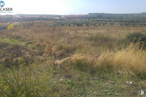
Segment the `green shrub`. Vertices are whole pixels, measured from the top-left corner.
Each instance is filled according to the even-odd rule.
[[[135,43],[139,42],[140,44],[140,48],[143,44],[144,48],[146,45],[146,36],[144,34],[140,33],[131,33],[127,35],[125,39],[125,43],[126,45],[130,43]]]
[[[7,29],[7,25],[0,25],[0,30],[6,30]]]
[[[135,43],[139,41],[144,42],[146,43],[146,36],[144,34],[140,33],[131,33],[126,36],[126,40],[131,41],[129,42],[134,42]]]

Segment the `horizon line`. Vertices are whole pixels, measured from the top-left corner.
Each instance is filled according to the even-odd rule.
[[[101,12],[97,13],[99,12],[96,13],[95,11],[94,13],[80,14],[28,14],[24,13],[10,14],[0,14],[1,15],[82,15],[95,14],[141,14],[146,13],[146,12],[136,13],[111,13]]]

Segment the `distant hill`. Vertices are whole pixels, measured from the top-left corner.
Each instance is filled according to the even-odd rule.
[[[142,12],[144,13],[134,13],[130,14],[132,13],[126,14],[119,14],[105,13],[88,13],[90,14],[86,15],[86,18],[91,19],[118,19],[119,20],[120,19],[125,19],[126,20],[131,19],[129,20],[134,19],[138,20],[136,19],[140,20],[143,19],[141,20],[146,19],[146,12]]]

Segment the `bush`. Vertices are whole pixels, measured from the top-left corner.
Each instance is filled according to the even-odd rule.
[[[7,25],[0,25],[0,30],[3,30],[7,29]]]
[[[139,42],[141,47],[142,45],[146,46],[146,36],[144,34],[140,33],[131,33],[127,35],[125,41],[126,44],[132,43],[136,43]]]
[[[146,36],[144,34],[140,33],[132,33],[131,35],[131,33],[127,35],[126,38],[128,41],[136,43],[136,42],[141,41],[146,42]]]

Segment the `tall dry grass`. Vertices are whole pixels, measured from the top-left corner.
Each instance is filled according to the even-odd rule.
[[[139,49],[138,45],[137,45],[132,44],[127,47],[120,50],[116,49],[118,50],[111,51],[109,50],[103,51],[102,50],[98,56],[96,55],[90,56],[92,55],[79,54],[75,54],[70,57],[60,60],[55,61],[55,65],[56,64],[63,67],[65,63],[68,59],[72,64],[72,66],[78,69],[85,71],[94,72],[94,73],[98,72],[99,69],[106,70],[110,69],[111,70],[116,72],[117,73],[122,74],[126,76],[128,75],[133,76],[140,78],[145,78],[146,74],[146,51],[141,49]]]
[[[26,42],[30,41],[37,46],[38,50],[39,53],[40,51],[40,56],[46,57],[51,56],[55,57],[56,60],[63,60],[68,57],[70,57],[73,61],[72,56],[80,54],[85,54],[81,57],[87,57],[79,60],[90,60],[89,63],[92,63],[93,66],[92,68],[97,68],[100,66],[103,68],[108,68],[112,67],[112,69],[118,72],[122,73],[129,73],[132,75],[144,77],[145,73],[145,51],[141,49],[141,50],[137,49],[138,45],[132,45],[125,47],[121,47],[119,50],[119,46],[118,41],[124,39],[129,33],[138,32],[142,32],[144,35],[146,31],[146,27],[132,27],[110,26],[100,26],[96,27],[90,26],[92,27],[82,26],[84,27],[63,26],[51,27],[47,25],[52,22],[47,22],[36,21],[30,26],[23,27],[22,29],[15,29],[7,31],[5,31],[5,34],[1,34],[2,36],[0,37],[7,37],[19,39],[22,41],[26,41]],[[91,62],[90,58],[92,58],[92,62]]]
[[[84,27],[64,26],[50,27],[47,25],[53,22],[46,22],[36,21],[32,23],[26,23],[30,26],[25,26],[21,29],[17,28],[7,31],[0,32],[0,49],[4,49],[12,56],[19,52],[15,49],[21,46],[20,50],[26,51],[26,55],[24,52],[23,56],[18,56],[18,58],[23,57],[24,60],[17,62],[23,62],[16,68],[6,68],[2,66],[3,64],[0,63],[1,68],[0,69],[0,96],[13,96],[17,97],[18,96],[23,97],[27,96],[34,97],[43,97],[47,96],[54,97],[61,97],[80,96],[78,95],[91,97],[102,96],[91,93],[89,93],[90,89],[94,91],[101,91],[102,95],[107,96],[111,95],[115,91],[119,93],[124,91],[121,89],[127,89],[129,93],[133,93],[134,87],[128,86],[130,85],[125,86],[125,83],[122,87],[120,84],[127,80],[122,76],[122,81],[116,78],[113,84],[108,82],[106,78],[110,75],[109,79],[113,79],[115,74],[116,73],[108,74],[114,71],[115,72],[127,76],[137,77],[145,80],[146,72],[146,52],[143,48],[139,48],[139,44],[132,44],[124,46],[118,42],[124,40],[126,36],[130,33],[137,32],[142,32],[144,35],[146,31],[146,27],[132,27],[110,26],[103,26],[93,27],[82,26]],[[28,62],[27,67],[22,63],[26,63],[25,57],[27,55],[33,58],[33,63]],[[6,49],[9,45],[15,46],[17,43],[17,47],[12,49]],[[94,77],[101,76],[98,79],[93,79],[93,75]],[[136,88],[136,94],[139,86],[134,85]],[[109,93],[109,95],[103,94],[104,91]],[[108,87],[108,86],[113,86],[111,91]],[[121,93],[121,97],[128,94]],[[144,82],[142,82],[141,86],[145,86]],[[16,42],[9,42],[15,39]],[[107,76],[103,77],[104,73]],[[24,49],[25,46],[28,49]],[[93,88],[87,88],[91,86]],[[15,52],[11,54],[14,50]],[[4,57],[3,55],[0,57]],[[11,64],[10,62],[7,64]],[[106,82],[102,81],[105,80]]]

